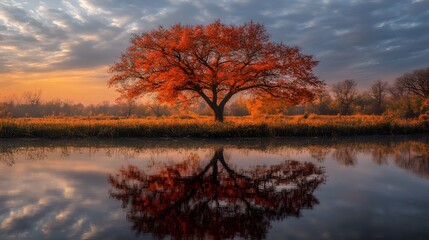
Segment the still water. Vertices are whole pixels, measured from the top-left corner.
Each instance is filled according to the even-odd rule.
[[[429,239],[429,136],[400,136],[332,139],[306,138],[243,140],[221,140],[217,141],[172,139],[74,140],[0,140],[0,239],[287,239]]]

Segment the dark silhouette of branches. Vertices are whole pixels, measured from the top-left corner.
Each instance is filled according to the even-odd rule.
[[[230,167],[223,157],[223,148],[216,150],[213,157],[206,166],[201,166],[199,159],[193,157],[179,164],[165,166],[156,174],[151,175],[146,173],[134,166],[122,167],[117,174],[108,176],[111,185],[110,196],[122,202],[123,207],[127,209],[127,217],[133,224],[132,228],[138,233],[151,233],[157,238],[163,238],[170,235],[173,239],[227,239],[235,237],[241,237],[247,239],[260,239],[264,238],[272,220],[277,220],[289,217],[301,217],[301,209],[308,209],[319,203],[313,194],[319,185],[324,182],[325,177],[322,169],[310,163],[303,163],[295,161],[286,161],[282,164],[273,166],[259,166],[248,170],[236,169]]]

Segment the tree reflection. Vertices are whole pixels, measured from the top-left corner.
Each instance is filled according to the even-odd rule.
[[[319,202],[313,195],[314,190],[325,180],[324,170],[310,163],[302,163],[295,161],[286,161],[280,165],[270,166],[258,166],[248,170],[230,168],[223,155],[223,148],[216,150],[212,159],[203,167],[197,155],[192,155],[183,163],[163,166],[156,174],[148,174],[134,166],[120,169],[118,174],[109,176],[109,181],[111,185],[110,196],[122,202],[123,207],[127,209],[127,218],[132,222],[134,230],[139,234],[143,232],[152,234],[159,239],[169,235],[174,239],[187,239],[191,238],[204,239],[221,239],[237,237],[256,239],[264,238],[270,226],[270,221],[283,219],[289,216],[300,217],[302,209],[310,209]]]
[[[418,175],[429,179],[429,145],[424,143],[416,142],[412,143],[414,144],[402,145],[398,146],[395,150],[394,158],[395,164],[399,167],[406,169],[413,172]]]
[[[333,155],[336,160],[340,163],[347,166],[352,166],[356,164],[357,160],[356,156],[357,154],[357,149],[352,145],[345,145],[347,146],[337,147]]]
[[[55,154],[55,157],[66,158],[71,157],[71,153],[76,152],[88,154],[90,156],[97,154],[104,154],[110,158],[137,159],[146,154],[156,154],[165,152],[166,150],[203,149],[220,147],[226,145],[232,149],[237,149],[248,154],[250,150],[254,150],[274,154],[280,154],[293,156],[307,151],[313,159],[320,162],[328,160],[336,160],[338,164],[349,166],[355,166],[361,160],[359,154],[369,155],[374,163],[378,165],[383,165],[394,164],[399,167],[407,170],[419,176],[429,179],[429,138],[416,137],[411,139],[383,139],[379,140],[371,138],[362,140],[348,141],[328,141],[312,143],[307,142],[289,145],[290,144],[279,143],[270,145],[260,144],[260,142],[246,142],[237,144],[213,143],[206,143],[206,145],[199,145],[195,143],[177,142],[173,145],[169,145],[165,142],[126,142],[123,144],[113,144],[102,142],[68,141],[52,142],[38,141],[6,140],[0,141],[0,167],[6,166],[11,167],[21,160],[38,161],[44,160],[50,155]]]
[[[0,162],[1,162],[10,167],[14,165],[15,163],[15,158],[14,154],[12,150],[7,148],[0,148]]]
[[[329,146],[325,146],[317,145],[315,146],[309,146],[307,149],[310,154],[311,157],[315,159],[319,162],[323,162],[326,158],[330,151],[331,150]]]
[[[384,145],[381,144],[377,145],[376,146],[376,147],[371,148],[371,154],[373,162],[374,162],[379,165],[384,165],[388,164],[388,162],[389,154],[393,151],[390,145],[388,144]]]

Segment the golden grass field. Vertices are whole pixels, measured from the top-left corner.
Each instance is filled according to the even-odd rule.
[[[409,120],[393,119],[380,116],[359,115],[351,116],[323,116],[311,115],[307,117],[296,116],[226,117],[224,124],[214,122],[213,117],[183,117],[177,116],[157,118],[153,117],[129,119],[114,117],[76,117],[54,118],[32,118],[0,119],[0,138],[32,137],[61,138],[116,137],[196,137],[200,138],[245,137],[278,137],[301,136],[344,136],[367,135],[387,135],[406,134],[427,133],[429,129],[427,122],[420,120]]]

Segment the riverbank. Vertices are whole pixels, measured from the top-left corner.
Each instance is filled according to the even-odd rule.
[[[32,118],[4,119],[0,120],[0,138],[110,138],[133,137],[164,137],[181,138],[185,137],[202,138],[230,138],[275,137],[327,137],[373,135],[389,135],[410,134],[429,133],[429,126],[423,120],[411,120],[391,119],[380,116],[360,116],[312,116],[308,117],[298,116],[268,116],[255,118],[251,117],[227,117],[224,123],[214,123],[211,117],[175,117],[153,118],[124,119],[111,117],[101,118],[70,117],[64,118]]]

